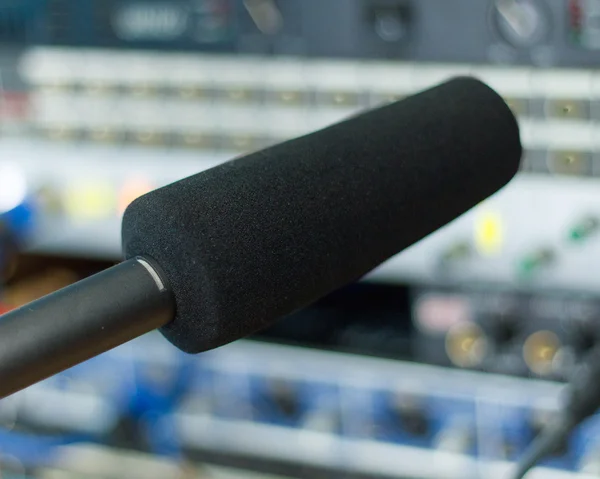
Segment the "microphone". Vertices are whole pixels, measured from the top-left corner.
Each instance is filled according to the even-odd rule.
[[[516,119],[502,98],[485,84],[473,78],[457,78],[399,102],[373,110],[324,129],[229,162],[147,194],[133,202],[124,214],[122,234],[125,262],[10,313],[0,320],[0,398],[158,327],[172,343],[187,353],[197,353],[224,345],[265,328],[280,317],[304,307],[335,290],[362,277],[383,262],[470,209],[505,185],[517,172],[522,152]]]

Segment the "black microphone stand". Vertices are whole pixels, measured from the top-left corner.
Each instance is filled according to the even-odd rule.
[[[174,298],[159,272],[159,268],[146,258],[139,257],[124,262],[0,317],[0,399],[120,345],[166,324],[174,318],[175,308]]]

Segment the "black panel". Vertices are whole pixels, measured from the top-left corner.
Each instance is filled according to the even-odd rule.
[[[28,30],[33,20],[29,17],[33,12],[27,8],[26,2],[4,0],[0,6],[0,44],[4,45],[9,44],[18,44],[26,42]]]
[[[554,0],[523,0],[512,4],[512,10],[495,0],[213,0],[31,0],[0,7],[0,40],[48,44],[126,48],[296,55],[313,57],[366,58],[393,58],[404,60],[555,66],[594,66],[600,63],[600,25],[593,2]]]

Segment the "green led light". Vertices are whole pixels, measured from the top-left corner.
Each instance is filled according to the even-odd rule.
[[[520,268],[522,272],[527,274],[532,272],[533,271],[534,271],[538,264],[536,260],[533,258],[527,258],[521,262]]]
[[[575,228],[571,229],[569,236],[570,239],[577,241],[584,239],[587,235],[585,231],[580,228]]]
[[[569,232],[569,239],[573,241],[581,241],[586,239],[597,231],[600,225],[600,222],[595,218],[586,218],[579,223],[574,226]]]
[[[520,262],[519,267],[519,271],[521,275],[525,277],[529,276],[542,267],[548,265],[553,261],[554,257],[554,253],[550,250],[544,249],[526,257]]]

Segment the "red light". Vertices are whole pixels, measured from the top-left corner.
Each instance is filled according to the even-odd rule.
[[[142,178],[136,178],[127,181],[123,186],[119,196],[119,210],[120,214],[123,214],[126,208],[135,200],[141,196],[148,193],[154,189],[153,185],[149,182]]]
[[[569,7],[571,22],[571,26],[578,31],[581,27],[581,23],[582,11],[580,0],[569,0]]]
[[[26,119],[29,114],[29,99],[27,94],[15,92],[0,92],[0,117],[18,120]]]

